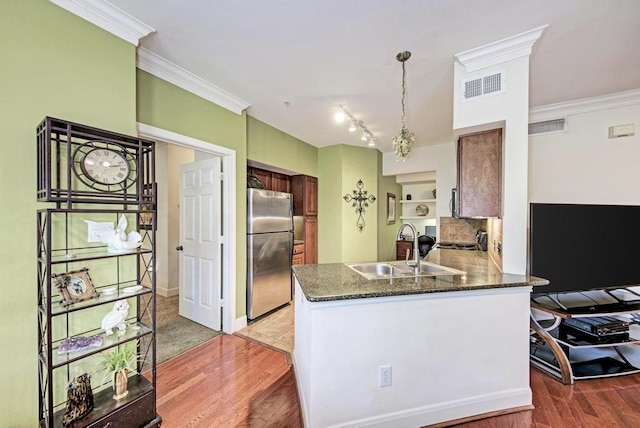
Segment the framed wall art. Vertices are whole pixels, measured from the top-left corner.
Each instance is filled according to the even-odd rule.
[[[100,296],[92,282],[88,272],[88,268],[85,268],[60,274],[52,274],[53,281],[59,292],[61,299],[61,304],[66,307],[76,302],[83,301]]]
[[[387,193],[387,224],[395,224],[396,220],[396,195],[391,193]]]

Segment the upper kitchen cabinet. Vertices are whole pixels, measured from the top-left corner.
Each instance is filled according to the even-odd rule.
[[[271,175],[271,184],[272,190],[282,192],[289,193],[291,192],[290,185],[290,181],[289,176],[280,173],[272,172]]]
[[[272,190],[272,178],[271,173],[272,172],[256,168],[247,168],[248,175],[253,175],[258,178],[263,185],[265,190]]]
[[[289,176],[279,173],[252,167],[247,167],[247,174],[257,177],[264,186],[265,190],[272,190],[287,193],[291,193],[291,188]]]
[[[294,215],[307,216],[317,216],[318,194],[318,183],[317,178],[304,175],[296,175],[291,177],[291,192],[294,196]]]
[[[457,192],[455,216],[462,217],[476,217],[485,218],[501,216],[502,168],[502,129],[491,130],[459,136],[457,150]]]

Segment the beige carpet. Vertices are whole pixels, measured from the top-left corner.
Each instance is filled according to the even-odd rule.
[[[156,335],[156,353],[157,351],[156,363],[159,364],[196,346],[221,334],[222,332],[213,330],[178,315],[178,296],[166,298],[162,296],[157,295],[156,310],[156,322],[157,326]]]

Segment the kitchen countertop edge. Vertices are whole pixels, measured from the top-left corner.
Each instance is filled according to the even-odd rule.
[[[533,276],[502,273],[488,256],[486,252],[436,249],[431,251],[424,260],[467,272],[464,276],[444,277],[417,277],[368,280],[341,263],[336,263],[313,265],[297,265],[292,268],[307,300],[311,302],[323,302],[424,294],[453,292],[531,286],[548,286],[549,280]]]

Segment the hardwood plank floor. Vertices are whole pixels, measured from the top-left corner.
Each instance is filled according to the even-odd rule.
[[[157,373],[158,397],[158,412],[163,418],[163,428],[184,427],[303,427],[294,374],[285,354],[241,337],[225,334],[211,340],[158,366]],[[463,423],[439,425],[452,427],[473,428],[640,428],[640,375],[630,375],[610,378],[579,381],[572,385],[564,385],[537,369],[531,368],[531,385],[535,409]]]
[[[487,418],[472,422],[442,426],[465,428],[501,428],[506,427],[525,428],[640,428],[640,375],[631,375],[601,379],[595,379],[578,381],[572,385],[565,385],[539,370],[531,368],[531,382],[534,410]]]
[[[157,371],[157,410],[163,421],[162,428],[181,427],[302,427],[302,423],[293,371],[285,354],[236,336],[223,334],[158,366]]]

